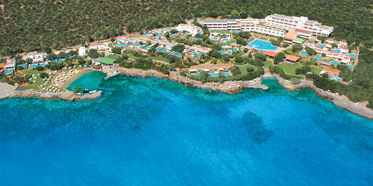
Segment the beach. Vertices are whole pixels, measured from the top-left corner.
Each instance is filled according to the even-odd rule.
[[[68,87],[71,83],[86,73],[90,72],[91,70],[87,68],[83,69],[73,69],[66,72],[66,75],[62,75],[65,73],[61,73],[59,74],[60,76],[57,75],[53,80],[53,84],[59,87],[60,88],[64,88],[64,89]],[[58,82],[57,79],[59,77],[65,79],[65,83],[63,84],[60,78]],[[73,73],[77,71],[80,73]],[[70,72],[71,71],[73,72]],[[69,78],[66,78],[67,77]]]

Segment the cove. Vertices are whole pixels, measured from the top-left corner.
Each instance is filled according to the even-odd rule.
[[[242,93],[232,95],[184,86],[174,82],[153,78],[145,79],[117,76],[104,80],[102,76],[96,81],[93,89],[105,90],[103,96],[95,100],[75,102],[60,100],[47,100],[35,98],[13,98],[0,100],[2,111],[0,116],[1,162],[1,185],[319,185],[370,185],[373,181],[372,172],[373,136],[373,122],[337,107],[332,103],[317,97],[309,88],[296,91],[286,91],[274,79],[262,82],[269,86],[268,90],[245,89]],[[84,89],[85,83],[92,80],[89,76],[99,77],[98,72],[90,72],[79,78]]]

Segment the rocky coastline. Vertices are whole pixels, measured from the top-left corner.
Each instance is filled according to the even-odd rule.
[[[301,83],[294,85],[289,81],[276,74],[271,74],[267,71],[263,76],[251,81],[227,81],[223,83],[215,82],[210,82],[202,83],[180,75],[176,72],[172,72],[168,75],[166,75],[154,70],[129,69],[121,67],[117,67],[115,72],[109,71],[93,70],[106,73],[108,75],[105,79],[118,75],[125,75],[130,77],[147,78],[158,78],[179,83],[185,86],[198,88],[208,90],[212,90],[224,93],[232,94],[236,94],[240,92],[245,88],[251,88],[267,90],[269,88],[265,85],[262,85],[262,78],[276,78],[281,86],[289,91],[293,91],[305,88],[310,88],[320,97],[332,102],[339,107],[366,118],[373,120],[373,110],[366,107],[366,104],[362,103],[356,103],[349,100],[346,96],[322,90],[314,85],[312,81],[301,80]],[[16,91],[17,86],[13,86],[5,83],[0,83],[0,99],[15,97],[35,97],[47,99],[61,99],[71,101],[76,101],[96,99],[101,97],[102,91],[98,91],[92,94],[88,94],[81,96],[76,96],[73,92],[66,90],[60,93],[44,93],[36,90]]]

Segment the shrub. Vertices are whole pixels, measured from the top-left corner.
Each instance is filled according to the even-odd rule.
[[[39,65],[34,68],[38,71],[42,71],[44,68]]]
[[[49,77],[49,75],[47,73],[43,72],[44,73],[40,73],[40,77],[42,78]]]
[[[299,84],[300,82],[301,81],[297,78],[294,77],[290,78],[290,81],[294,84]]]

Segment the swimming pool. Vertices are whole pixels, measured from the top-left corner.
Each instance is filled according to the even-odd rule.
[[[313,57],[316,59],[322,59],[322,57],[318,56]]]
[[[210,39],[214,40],[218,40],[218,37],[213,37]]]
[[[145,45],[141,45],[140,47],[139,45],[139,48],[143,48],[144,46]]]
[[[270,42],[259,40],[254,40],[254,41],[247,45],[247,46],[252,47],[257,49],[268,50],[276,50],[278,47],[273,46]]]
[[[233,48],[233,51],[238,51],[238,48]]]
[[[355,66],[352,65],[346,65],[351,68]]]
[[[218,51],[222,54],[232,54],[232,51],[220,51],[222,50]]]
[[[195,38],[195,40],[202,40],[202,38]]]
[[[301,51],[300,54],[302,54],[307,55],[308,53],[304,51]]]
[[[189,36],[191,34],[184,34],[185,36]]]
[[[41,63],[40,66],[45,66],[47,64],[45,63]]]
[[[28,64],[24,63],[19,65],[23,67],[27,65]]]
[[[163,52],[167,52],[167,49],[162,49],[159,51]]]
[[[152,35],[150,34],[145,34],[145,36],[149,36],[148,37]]]
[[[232,31],[232,33],[236,33],[235,34],[239,33],[239,31]]]
[[[358,55],[353,54],[349,54],[350,57],[356,57]]]
[[[163,37],[163,35],[156,35],[156,37]]]
[[[7,70],[6,73],[8,74],[13,73],[13,70]]]
[[[219,73],[210,73],[209,75],[212,77],[217,77]],[[224,73],[224,76],[230,76],[230,73]],[[201,74],[199,73],[193,75],[198,76]]]
[[[175,55],[181,57],[182,55],[183,54],[179,53]]]
[[[134,43],[133,42],[132,46],[136,46],[138,44]]]
[[[145,50],[148,50],[152,47],[149,46],[144,47]]]
[[[342,51],[338,49],[336,49],[332,51],[340,53]]]
[[[170,53],[173,55],[177,54],[177,52],[173,51],[175,52]]]
[[[319,44],[321,45],[317,45],[323,48],[327,45],[324,44]]]
[[[223,39],[221,40],[223,41],[229,41],[229,39],[225,38]]]
[[[340,63],[333,61],[330,63],[334,65],[339,65]]]
[[[198,57],[202,56],[201,55],[197,53],[193,53],[192,56]]]
[[[59,62],[65,60],[62,58],[58,58],[60,59],[54,59],[50,61],[52,62]]]
[[[73,58],[73,56],[68,56],[65,58]]]
[[[117,46],[126,47],[128,45],[126,44],[117,44]]]
[[[180,35],[177,34],[172,34],[172,36],[176,37]]]
[[[341,78],[334,77],[331,79],[339,82],[341,81]]]

